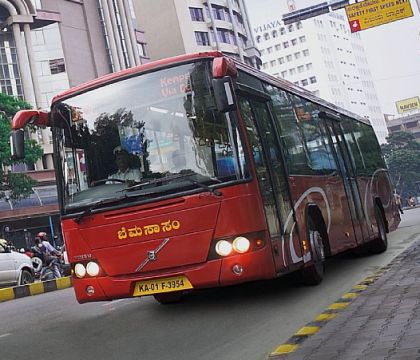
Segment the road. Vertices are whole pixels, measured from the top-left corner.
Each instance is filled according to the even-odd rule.
[[[133,359],[167,359],[234,360],[238,359],[253,360],[265,359],[272,350],[285,341],[298,329],[310,321],[355,284],[379,268],[387,264],[414,241],[420,238],[420,208],[405,211],[399,230],[389,234],[389,250],[384,254],[356,258],[347,254],[328,260],[325,279],[321,285],[314,287],[305,287],[297,284],[290,278],[255,283],[237,287],[201,291],[191,294],[182,303],[166,306],[159,305],[151,298],[136,298],[107,302],[79,305],[75,300],[72,288],[7,302],[0,304],[0,358],[6,360],[49,359],[114,359],[118,360]]]

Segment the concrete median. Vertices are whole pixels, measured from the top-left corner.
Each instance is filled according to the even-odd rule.
[[[22,297],[31,296],[63,289],[71,287],[72,285],[71,277],[64,277],[60,278],[43,282],[37,282],[25,285],[6,288],[0,289],[0,302],[17,299]]]

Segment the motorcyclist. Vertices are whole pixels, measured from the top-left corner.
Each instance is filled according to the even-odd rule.
[[[61,257],[61,252],[56,249],[52,246],[48,240],[48,235],[44,232],[39,232],[35,238],[35,246],[37,246],[43,256],[43,260],[47,266],[52,265],[51,268],[56,278],[60,278],[61,274],[59,268],[57,264],[57,259]]]

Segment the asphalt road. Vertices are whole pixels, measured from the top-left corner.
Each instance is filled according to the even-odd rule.
[[[119,360],[132,359],[181,359],[185,360],[244,359],[265,359],[272,350],[285,341],[298,329],[310,321],[355,284],[379,268],[387,264],[415,240],[420,238],[420,208],[405,211],[399,230],[389,234],[389,248],[387,252],[379,255],[356,258],[348,254],[328,260],[325,279],[321,285],[314,287],[305,287],[297,284],[292,277],[228,288],[200,291],[187,296],[183,303],[167,306],[158,305],[153,298],[137,298],[99,303],[79,305],[74,298],[73,288],[7,302],[0,304],[0,356],[1,360],[54,359],[115,359]]]

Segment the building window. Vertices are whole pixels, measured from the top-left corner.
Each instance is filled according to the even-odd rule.
[[[270,37],[269,33],[265,33],[264,35],[264,39],[267,40],[271,39],[270,38]]]
[[[301,22],[297,22],[296,24],[296,28],[298,29],[302,29],[302,23]]]
[[[309,82],[312,84],[316,83],[317,81],[316,77],[314,76],[313,76],[309,78]]]
[[[274,38],[278,37],[278,33],[277,30],[273,30],[272,33],[272,37]]]
[[[277,61],[274,60],[270,61],[271,68],[272,67],[276,66],[276,62]]]
[[[289,45],[288,41],[284,42],[283,43],[283,48],[288,48],[289,46]]]
[[[301,53],[299,52],[298,52],[294,53],[295,60],[296,59],[302,58],[301,57]]]
[[[192,21],[199,21],[203,22],[204,21],[203,10],[202,8],[195,8],[191,7],[189,8]]]
[[[261,42],[261,37],[259,34],[256,38],[256,42],[259,43]]]
[[[280,64],[284,64],[285,60],[284,62],[284,57],[280,57],[282,58],[278,58],[278,63]]]
[[[291,75],[295,75],[296,73],[296,69],[294,68],[290,69],[289,70],[289,74]]]
[[[222,43],[232,44],[237,45],[236,37],[234,36],[233,32],[225,29],[218,28],[217,30],[217,34],[219,39]]]
[[[303,86],[307,86],[308,84],[308,80],[307,79],[303,79],[301,82],[302,87]]]
[[[305,57],[309,56],[309,51],[310,50],[306,49],[304,51],[303,49],[303,54]]]
[[[264,56],[265,54],[265,49],[261,49],[260,52],[261,56]]]
[[[292,39],[291,42],[292,46],[298,45],[297,44],[297,39]]]
[[[283,35],[286,33],[286,32],[285,28],[281,27],[283,28],[280,28],[280,34]]]
[[[298,73],[302,73],[304,71],[304,67],[305,66],[301,65],[297,67]]]
[[[306,68],[307,70],[311,70],[313,67],[312,63],[308,63],[307,65],[306,63]]]
[[[200,32],[196,31],[195,34],[196,41],[197,45],[205,46],[209,46],[210,44],[209,36],[208,32]]]
[[[292,55],[287,55],[286,58],[287,61],[290,62],[292,61]]]
[[[287,71],[282,71],[281,74],[282,78],[288,77],[287,76]]]
[[[288,28],[288,32],[292,32],[294,29],[293,25],[289,25]]]
[[[302,43],[306,42],[306,36],[300,36],[299,39],[300,42]]]
[[[278,51],[281,49],[281,45],[280,44],[276,44],[278,45],[275,45],[275,50]]]
[[[216,5],[212,5],[213,15],[216,20],[220,20],[232,22],[232,20],[229,13],[227,9],[221,6]]]
[[[54,59],[49,61],[50,71],[51,69],[51,74],[55,74],[62,73],[66,71],[65,66],[64,59],[62,58],[58,59]]]
[[[272,47],[268,47],[267,49],[267,53],[272,53],[273,49]]]

